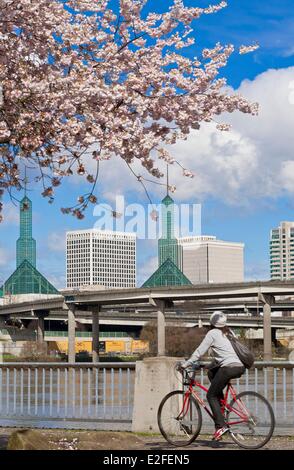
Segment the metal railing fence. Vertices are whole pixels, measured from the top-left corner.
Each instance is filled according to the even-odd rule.
[[[18,426],[46,428],[61,428],[131,430],[134,395],[135,373],[135,363],[77,363],[73,364],[63,363],[0,363],[0,426]],[[253,390],[258,392],[268,399],[274,410],[276,421],[276,433],[294,435],[294,363],[276,362],[258,362],[239,379],[232,381],[238,393],[244,390]],[[209,387],[209,382],[205,370],[200,370],[197,378],[204,385]],[[210,430],[211,422],[203,412],[204,424],[204,429]],[[205,398],[205,391],[200,392],[201,398]]]
[[[126,332],[106,332],[100,331],[99,336],[99,338],[129,338],[130,334]],[[57,337],[68,338],[68,332],[64,331],[45,331],[45,337]],[[86,332],[88,331],[76,331],[76,337],[83,337],[92,339],[93,334],[92,331]]]
[[[134,386],[135,363],[77,363],[73,364],[65,363],[2,363],[0,367],[0,426],[51,427],[89,429],[130,429],[132,417]]]

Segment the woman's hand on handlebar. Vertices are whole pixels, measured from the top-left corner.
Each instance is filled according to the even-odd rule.
[[[180,362],[176,363],[176,370],[180,372],[183,372],[185,370],[184,363],[186,361],[178,361]]]

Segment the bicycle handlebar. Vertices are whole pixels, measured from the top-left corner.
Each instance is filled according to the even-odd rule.
[[[182,372],[183,381],[184,385],[186,383],[190,383],[190,381],[195,379],[196,373],[198,370],[203,369],[206,367],[206,364],[200,363],[195,363],[197,364],[193,364],[188,368],[180,370],[181,374]]]
[[[193,364],[191,365],[190,369],[194,371],[195,370],[199,370],[205,368],[206,368],[206,364],[198,362],[199,363]]]
[[[181,366],[179,366],[179,370],[186,371],[190,371],[188,372],[199,370],[205,368],[206,368],[207,364],[198,362],[194,364],[192,364],[186,368],[181,368]]]

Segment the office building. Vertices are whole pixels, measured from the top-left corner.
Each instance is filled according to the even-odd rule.
[[[285,221],[280,223],[279,227],[272,229],[270,233],[270,273],[271,279],[290,280],[294,279],[294,222]]]
[[[67,277],[67,288],[78,288],[84,286],[99,285],[111,288],[126,288],[136,287],[136,235],[132,233],[118,232],[93,229],[83,230],[67,232],[66,237],[67,246],[66,251]]]
[[[240,243],[217,240],[215,236],[190,236],[184,237],[178,239],[178,243],[182,248],[182,271],[187,278],[194,284],[217,283],[244,282],[244,244]]]

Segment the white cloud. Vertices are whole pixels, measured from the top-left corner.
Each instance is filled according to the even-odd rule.
[[[13,204],[11,203],[4,204],[3,212],[3,216],[4,220],[0,225],[4,227],[8,225],[18,225],[19,221],[19,208]]]
[[[0,266],[6,266],[7,264],[10,260],[9,256],[6,250],[0,247]],[[3,280],[0,279],[0,286]]]
[[[262,261],[253,261],[255,262],[248,263],[246,267],[245,268],[245,281],[269,280],[270,276],[269,266],[268,262]]]
[[[294,67],[286,69],[270,70],[256,77],[253,81],[245,80],[237,91],[250,100],[260,102],[260,112],[258,117],[236,113],[223,119],[233,124],[233,131],[220,133],[214,129],[212,125],[204,125],[200,131],[194,131],[185,142],[181,142],[174,146],[173,152],[183,165],[196,171],[196,177],[188,183],[183,184],[179,177],[175,177],[178,188],[178,197],[186,199],[195,197],[202,198],[213,196],[225,202],[240,205],[249,204],[260,198],[281,196],[287,192],[294,193],[294,187],[291,183],[294,178],[294,156],[293,152],[294,144],[294,106],[291,102],[289,84],[294,80]]]
[[[12,252],[6,249],[3,244],[0,248],[0,286],[5,282],[15,269],[15,257],[14,252]]]
[[[155,272],[158,267],[158,260],[157,256],[151,256],[140,266],[139,267],[138,274],[137,283],[139,287]]]
[[[59,232],[51,232],[48,237],[48,246],[51,251],[56,252],[65,252],[66,246],[66,237],[65,232],[57,233]]]
[[[205,125],[200,132],[191,134],[187,140],[176,145],[173,152],[178,160],[186,167],[195,172],[195,177],[192,179],[187,179],[179,172],[177,167],[172,168],[170,172],[170,179],[172,183],[176,185],[177,189],[175,197],[181,200],[190,200],[203,199],[208,196],[215,196],[227,202],[234,202],[239,203],[240,199],[239,191],[241,187],[246,188],[246,186],[251,184],[251,176],[257,171],[257,160],[256,149],[251,140],[234,130],[225,134],[221,134],[215,130],[214,125]]]
[[[199,131],[192,131],[186,141],[181,141],[170,148],[172,155],[185,167],[195,172],[195,178],[191,179],[183,177],[181,168],[175,164],[170,167],[170,183],[178,186],[174,198],[179,201],[200,201],[212,196],[226,203],[241,206],[249,206],[264,198],[274,198],[294,192],[294,102],[292,98],[293,90],[290,85],[294,82],[294,67],[282,69],[271,69],[259,75],[252,81],[244,80],[236,92],[255,102],[260,103],[260,114],[256,117],[237,112],[223,117],[222,121],[232,123],[233,129],[229,132],[220,132],[211,124],[204,124]],[[125,194],[129,191],[134,191],[136,200],[146,201],[144,190],[133,176],[125,163],[118,157],[114,157],[109,161],[101,163],[100,181],[98,185],[100,200],[114,201],[116,194]],[[164,188],[146,183],[153,200],[159,199],[164,193]],[[137,161],[134,166],[138,174],[147,174]],[[161,160],[159,164],[164,171],[165,167]]]
[[[283,57],[292,57],[294,54],[294,47],[292,46],[290,46],[290,47],[283,51]]]
[[[286,191],[294,193],[294,159],[293,161],[289,160],[285,160],[287,161],[282,162],[280,174],[281,179],[283,182],[283,186]]]
[[[66,287],[66,276],[63,274],[48,274],[48,276],[46,276],[49,282],[57,289],[62,289]]]

